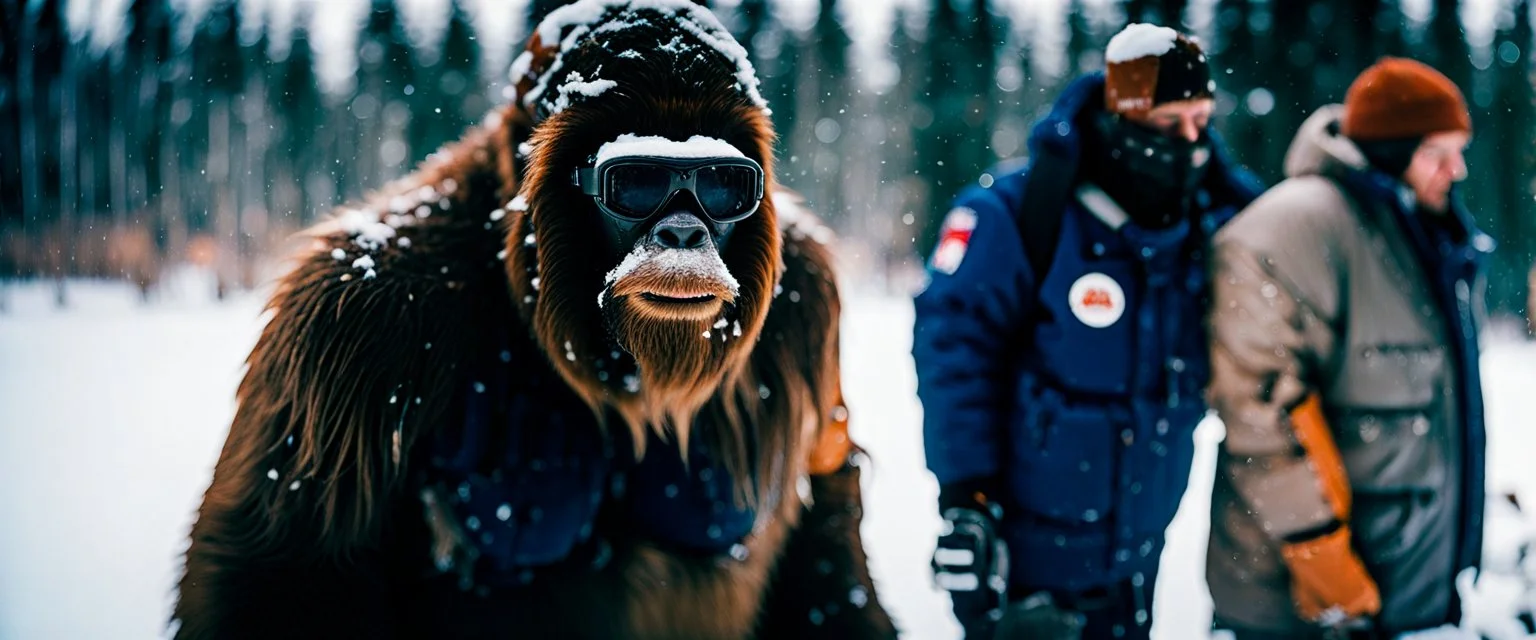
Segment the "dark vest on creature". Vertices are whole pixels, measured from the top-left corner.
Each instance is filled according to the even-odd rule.
[[[706,555],[741,552],[740,542],[754,529],[756,511],[733,500],[733,479],[721,463],[709,457],[703,437],[692,438],[686,466],[675,444],[649,432],[645,458],[635,461],[629,428],[615,415],[603,431],[589,408],[572,392],[529,340],[508,347],[472,367],[461,386],[462,427],[442,429],[430,446],[431,459],[422,482],[441,488],[442,497],[466,539],[479,552],[474,582],[499,587],[533,582],[541,570],[577,563],[602,564],[610,552],[605,533],[643,540],[674,553]]]

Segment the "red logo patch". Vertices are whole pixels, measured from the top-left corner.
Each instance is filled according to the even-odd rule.
[[[1097,308],[1109,310],[1114,308],[1113,298],[1108,290],[1101,288],[1092,288],[1085,292],[1080,303],[1084,308]]]
[[[952,276],[963,261],[976,224],[976,216],[974,211],[965,207],[957,207],[948,213],[941,228],[939,241],[931,257],[930,266],[936,271]]]

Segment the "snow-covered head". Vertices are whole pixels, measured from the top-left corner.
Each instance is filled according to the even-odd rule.
[[[557,370],[600,414],[614,408],[640,437],[642,428],[660,429],[684,445],[693,416],[732,384],[746,365],[767,312],[780,265],[780,241],[771,199],[754,200],[746,217],[723,216],[683,187],[694,184],[690,163],[716,160],[745,167],[754,188],[771,194],[773,129],[744,50],[707,9],[681,0],[583,0],[552,12],[534,31],[527,51],[513,65],[516,88],[512,133],[520,182],[509,228],[507,268],[517,300]],[[598,168],[611,160],[640,158],[677,170],[677,181],[659,183],[666,190],[651,213],[620,219],[594,189],[617,184],[603,180]]]
[[[1110,40],[1106,49],[1105,93],[1106,109],[1111,112],[1135,116],[1143,115],[1160,105],[1187,100],[1211,99],[1215,88],[1205,55],[1196,41],[1170,28],[1142,23],[1134,23],[1127,26]]]
[[[590,47],[596,46],[612,57],[628,60],[669,60],[686,65],[727,63],[736,90],[768,114],[768,105],[759,92],[759,81],[746,51],[708,9],[686,0],[581,0],[552,11],[535,29],[526,50],[514,61],[509,73],[519,106],[531,114],[535,122],[562,110],[584,97],[593,97],[617,86],[623,78],[598,77],[600,67],[582,69],[569,58],[590,57]]]

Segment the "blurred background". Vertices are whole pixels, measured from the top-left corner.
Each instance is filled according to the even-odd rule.
[[[188,531],[234,412],[234,391],[266,315],[262,304],[295,247],[289,237],[339,206],[401,175],[505,100],[508,68],[535,20],[562,2],[549,0],[0,0],[0,639],[149,639],[164,636]],[[842,370],[853,438],[870,453],[863,532],[880,598],[908,638],[955,638],[959,630],[927,567],[938,530],[936,486],[925,468],[911,349],[912,293],[951,197],[996,162],[1024,156],[1031,124],[1076,74],[1101,69],[1104,44],[1129,20],[1176,25],[1202,39],[1219,85],[1216,124],[1240,161],[1274,184],[1295,129],[1317,106],[1341,100],[1351,78],[1382,54],[1405,54],[1436,66],[1461,85],[1476,127],[1463,194],[1483,226],[1500,244],[1488,283],[1494,322],[1482,363],[1489,414],[1489,490],[1536,502],[1536,432],[1528,428],[1536,405],[1536,350],[1525,315],[1536,234],[1536,107],[1531,0],[714,0],[711,5],[752,54],[780,136],[776,170],[837,229],[843,291]],[[1154,638],[1205,638],[1211,610],[1203,573],[1214,452],[1223,427],[1212,417],[1196,432],[1197,460],[1158,575]],[[1500,626],[1536,605],[1536,518],[1490,506],[1484,597],[1476,598],[1479,619]]]
[[[0,5],[0,277],[10,279],[127,278],[150,295],[169,267],[188,263],[214,271],[219,294],[260,285],[289,234],[341,203],[404,173],[504,99],[506,68],[534,22],[560,0],[8,0]],[[843,236],[861,282],[898,289],[909,287],[953,193],[1000,159],[1023,156],[1029,127],[1072,76],[1101,68],[1104,43],[1129,20],[1175,25],[1200,37],[1216,65],[1219,127],[1242,162],[1273,183],[1294,130],[1315,107],[1341,99],[1353,76],[1381,54],[1410,55],[1440,68],[1459,84],[1471,103],[1476,131],[1464,197],[1501,246],[1491,279],[1490,308],[1509,317],[1525,309],[1536,227],[1536,115],[1531,72],[1532,6],[1524,0],[717,0],[710,3],[754,56],[782,138],[778,151],[780,179],[803,193]],[[59,285],[57,303],[68,305],[67,286]]]

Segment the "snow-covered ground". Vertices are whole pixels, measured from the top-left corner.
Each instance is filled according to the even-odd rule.
[[[0,284],[0,382],[0,639],[147,639],[161,636],[188,527],[233,412],[233,392],[263,319],[260,295],[246,295],[218,304],[206,298],[207,282],[189,273],[174,294],[150,306],[140,305],[131,291],[115,284],[71,283],[69,311],[55,311],[46,286]],[[945,596],[931,586],[927,565],[939,524],[933,509],[937,489],[924,467],[910,346],[911,304],[904,298],[852,293],[844,310],[844,383],[856,440],[869,451],[873,463],[865,475],[867,510],[864,532],[881,598],[908,638],[943,639],[959,637]],[[1197,433],[1200,449],[1188,495],[1170,534],[1155,611],[1158,638],[1203,638],[1211,613],[1202,575],[1209,487],[1221,425],[1209,419]],[[1536,346],[1500,342],[1483,359],[1491,421],[1491,487],[1519,489],[1527,502],[1536,502],[1536,433],[1526,427],[1536,402]],[[1521,525],[1505,520],[1495,550],[1511,566]],[[1519,595],[1489,599],[1495,609]]]

